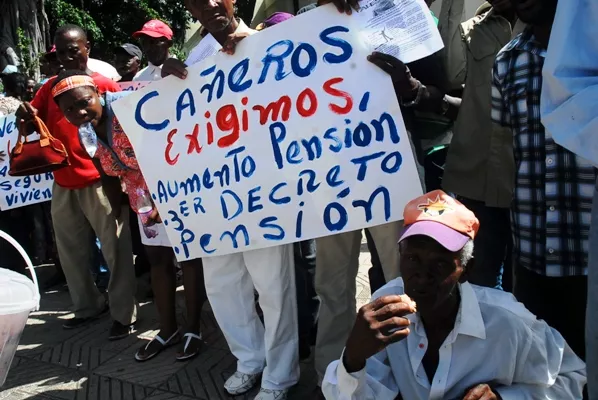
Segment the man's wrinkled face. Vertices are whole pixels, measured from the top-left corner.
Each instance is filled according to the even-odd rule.
[[[228,27],[234,18],[234,8],[235,0],[185,0],[185,6],[194,18],[211,33],[219,32]]]
[[[405,293],[415,301],[419,311],[428,313],[437,308],[450,297],[454,295],[464,270],[460,262],[458,253],[454,253],[446,249],[436,241],[426,236],[418,235],[404,239],[400,244],[400,268],[405,287]]]
[[[525,23],[537,25],[548,23],[552,23],[556,12],[557,4],[557,0],[511,0],[516,13],[519,19]]]
[[[141,48],[146,57],[147,57],[148,61],[154,65],[159,66],[165,62],[169,55],[169,50],[172,45],[172,41],[169,40],[165,37],[160,37],[156,38],[145,35],[141,35],[139,38]]]
[[[80,33],[75,30],[66,32],[55,39],[56,53],[57,58],[64,68],[68,70],[72,69],[85,71],[87,68],[87,64],[89,53],[89,43],[85,37],[82,37]]]
[[[115,57],[114,66],[119,74],[119,75],[124,76],[128,74],[136,73],[139,69],[140,65],[140,60],[135,56],[130,55],[125,51],[120,50],[116,52]]]

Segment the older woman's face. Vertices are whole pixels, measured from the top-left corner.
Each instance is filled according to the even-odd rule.
[[[102,117],[103,110],[97,89],[90,86],[76,88],[65,93],[58,98],[58,105],[68,121],[72,124],[78,127],[89,121],[95,128]]]

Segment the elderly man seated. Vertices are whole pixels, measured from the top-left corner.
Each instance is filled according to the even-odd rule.
[[[399,242],[402,278],[395,279],[375,293],[372,302],[361,308],[340,360],[332,362],[327,370],[322,389],[327,399],[391,400],[448,399],[481,400],[504,399],[581,399],[586,380],[585,365],[572,351],[560,334],[532,314],[510,294],[497,290],[473,285],[466,282],[466,275],[472,263],[473,242],[479,223],[472,212],[442,191],[435,191],[409,202],[404,211],[406,228]]]

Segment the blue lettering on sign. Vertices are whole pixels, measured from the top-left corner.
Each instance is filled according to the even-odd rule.
[[[233,93],[242,92],[250,88],[253,82],[249,79],[243,82],[247,73],[249,69],[249,58],[245,58],[234,66],[231,70],[228,77],[228,85]]]
[[[277,234],[263,233],[263,237],[268,240],[280,241],[285,238],[285,233],[283,229],[280,225],[273,223],[279,219],[274,216],[270,216],[272,217],[267,217],[261,220],[259,224],[260,227],[266,229],[273,229],[279,233]]]
[[[242,232],[245,243],[245,246],[249,246],[249,235],[247,229],[244,225],[240,224],[235,228],[234,232],[226,231],[219,237],[222,242],[225,237],[229,237],[231,239],[232,247],[236,250],[239,246],[238,242],[237,237]]]
[[[52,193],[50,188],[42,190],[33,188],[17,193],[12,193],[5,195],[5,200],[8,207],[12,207],[18,205],[25,205],[31,203],[35,203],[52,199]]]
[[[291,66],[294,74],[299,77],[306,77],[310,75],[314,69],[316,65],[317,61],[317,55],[316,51],[313,46],[307,43],[300,43],[296,48],[291,58]],[[307,63],[303,68],[300,64],[300,58],[303,51],[307,56]]]
[[[146,102],[153,98],[158,97],[159,95],[158,91],[153,91],[146,94],[138,101],[135,112],[135,119],[138,125],[147,130],[158,131],[165,129],[169,125],[170,121],[167,119],[159,123],[149,123],[143,119],[141,111]]]
[[[348,222],[348,215],[346,210],[340,203],[336,202],[332,202],[325,207],[324,214],[324,223],[327,229],[331,232],[336,232],[341,231],[345,227]],[[333,211],[336,211],[336,221],[333,221]]]
[[[264,208],[263,205],[258,203],[261,199],[261,197],[255,193],[261,191],[261,186],[258,186],[248,191],[248,212],[251,213],[258,211]]]
[[[218,70],[215,75],[211,83],[208,83],[202,86],[200,93],[208,92],[207,101],[209,104],[213,98],[214,90],[216,87],[216,98],[219,99],[221,98],[224,92],[224,88],[225,78],[223,70]],[[204,77],[212,74],[216,69],[215,65],[208,68],[200,73],[200,76]]]
[[[356,200],[351,203],[356,208],[361,206],[364,210],[366,222],[372,221],[373,216],[372,207],[374,201],[379,194],[382,194],[384,203],[383,205],[385,220],[388,221],[390,217],[390,209],[391,207],[390,194],[387,188],[383,186],[380,186],[373,192],[368,200]]]
[[[8,117],[4,117],[6,118],[3,118],[2,126],[0,126],[0,138],[2,138],[10,134],[14,131],[15,131],[16,127],[15,121]]]
[[[189,257],[189,253],[188,244],[192,243],[195,239],[195,235],[192,231],[188,229],[184,229],[181,233],[181,243],[185,257],[187,258]]]
[[[288,196],[280,197],[282,198],[275,197],[277,192],[282,188],[287,186],[287,182],[281,182],[273,187],[270,193],[269,198],[270,202],[276,205],[285,204],[289,203],[292,199]]]
[[[349,60],[353,52],[351,44],[345,40],[330,36],[333,34],[339,32],[349,33],[349,29],[343,26],[334,26],[324,29],[320,34],[320,40],[327,45],[339,48],[343,52],[339,55],[327,52],[323,57],[324,61],[331,64],[339,64]]]
[[[189,116],[192,117],[194,116],[196,111],[195,107],[195,103],[193,95],[190,89],[187,88],[182,92],[177,101],[176,111],[177,117],[177,121],[181,121],[183,111],[189,107]]]
[[[202,249],[206,254],[210,254],[216,251],[215,249],[208,249],[212,236],[211,234],[203,234],[200,239],[200,245]]]
[[[271,64],[276,64],[275,80],[280,81],[290,74],[290,72],[284,72],[284,58],[288,57],[293,51],[294,46],[292,40],[280,40],[272,45],[266,50],[266,54],[262,60],[263,66],[262,72],[257,84],[263,84],[267,77],[269,69]],[[284,49],[279,53],[274,53],[274,50],[284,46]]]
[[[381,151],[372,154],[352,159],[351,158],[351,162],[359,166],[357,177],[358,181],[364,181],[366,176],[367,168],[367,163],[372,160],[379,158],[385,154],[385,152]]]
[[[228,220],[231,220],[240,215],[243,210],[243,203],[237,194],[232,191],[227,189],[223,191],[220,197],[223,217]],[[229,198],[236,203],[237,208],[234,214],[229,217],[229,210],[227,204],[228,204],[225,198],[225,195],[229,195]]]

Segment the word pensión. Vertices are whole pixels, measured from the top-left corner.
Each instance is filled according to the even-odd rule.
[[[171,129],[166,138],[165,160],[171,165],[176,165],[180,154],[171,154],[171,150],[179,137],[188,140],[187,154],[200,153],[204,144],[211,145],[215,142],[218,147],[224,148],[234,145],[240,136],[240,132],[249,130],[249,111],[259,112],[259,125],[265,125],[270,120],[276,121],[281,114],[283,119],[288,119],[292,102],[289,96],[282,96],[278,100],[266,105],[257,104],[247,107],[249,101],[248,97],[243,97],[241,101],[243,108],[240,113],[234,104],[228,104],[221,107],[213,114],[209,111],[204,112],[205,129],[201,129],[200,124],[195,124],[194,131],[179,135],[178,129]],[[269,47],[263,59],[260,75],[255,84],[260,85],[266,82],[273,74],[274,81],[281,81],[292,74],[299,77],[306,77],[313,73],[318,61],[318,56],[314,47],[308,43],[300,43],[296,44],[289,40],[280,40]],[[201,72],[201,76],[212,80],[200,88],[199,95],[207,94],[206,100],[208,104],[224,95],[225,89],[235,93],[242,93],[254,86],[254,79],[247,78],[250,68],[249,58],[245,58],[232,67],[228,73],[213,66]],[[341,64],[350,59],[353,53],[353,49],[350,43],[333,35],[350,32],[348,28],[341,26],[333,26],[322,31],[318,38],[325,44],[340,50],[339,54],[327,52],[322,55],[322,60],[329,64]],[[158,122],[146,120],[143,110],[152,102],[159,101],[160,93],[156,90],[146,94],[138,101],[135,111],[135,120],[141,128],[151,131],[163,131],[171,128],[172,123],[168,118]],[[330,104],[330,109],[337,114],[348,113],[351,109],[352,105],[344,92],[333,86],[344,81],[341,77],[327,80],[321,87],[329,95],[345,101],[345,105]],[[180,122],[186,113],[194,118],[197,112],[195,96],[198,94],[188,88],[181,92],[176,102],[176,121]],[[295,100],[295,108],[302,117],[306,118],[317,112],[318,100],[314,91],[308,87],[300,93]],[[308,60],[301,65],[301,58]]]

